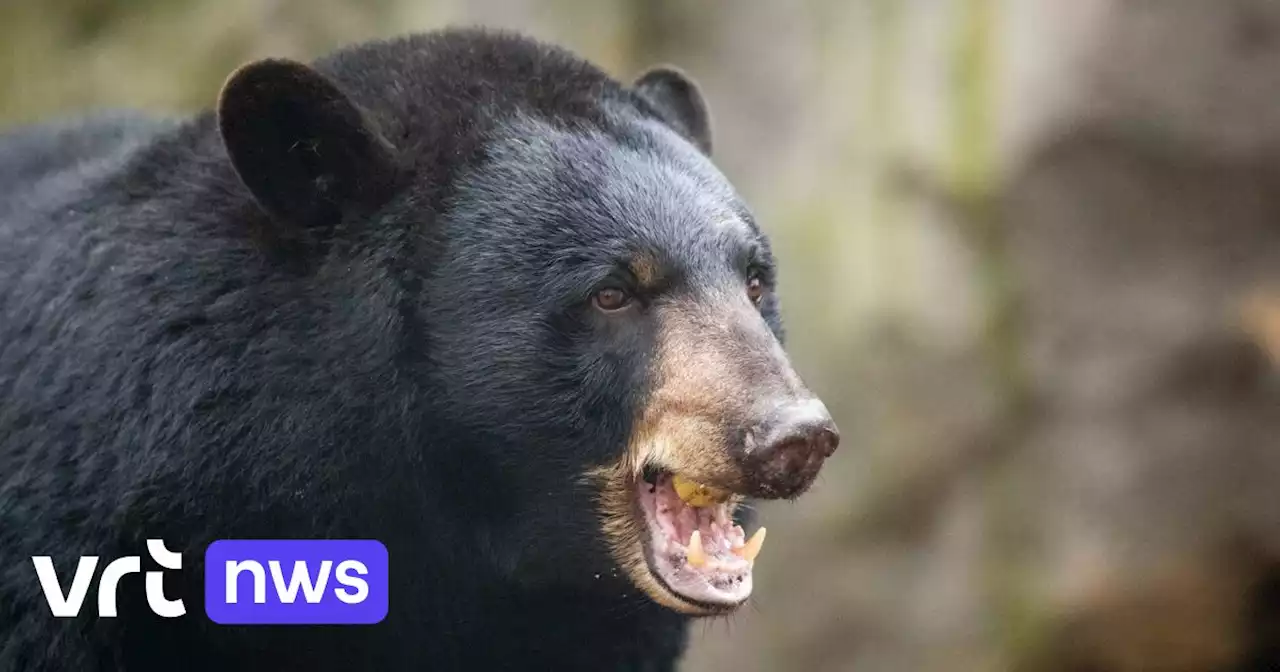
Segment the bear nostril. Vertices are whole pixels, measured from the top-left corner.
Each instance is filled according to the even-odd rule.
[[[799,468],[814,460],[820,460],[830,457],[838,447],[839,437],[837,431],[824,427],[798,433],[766,449],[766,454],[773,460]]]
[[[819,453],[824,457],[830,457],[837,449],[840,441],[840,437],[837,429],[833,426],[822,429],[818,434],[816,441],[816,446]]]

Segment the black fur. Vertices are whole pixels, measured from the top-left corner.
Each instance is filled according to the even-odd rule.
[[[451,31],[353,47],[313,64],[317,75],[288,64],[238,73],[225,90],[220,111],[177,123],[123,115],[16,131],[0,141],[0,671],[44,670],[671,669],[685,641],[686,619],[653,603],[619,575],[603,544],[583,470],[618,459],[644,392],[651,334],[642,328],[619,333],[590,311],[587,298],[628,250],[659,249],[679,286],[705,294],[738,284],[747,262],[769,269],[768,248],[725,179],[689,141],[690,125],[565,51],[502,33]],[[203,548],[217,538],[379,538],[391,551],[390,615],[370,627],[223,627],[203,617]],[[80,555],[143,557],[149,536],[183,553],[183,572],[169,574],[168,597],[185,599],[188,616],[167,621],[148,614],[140,574],[120,584],[121,618],[98,620],[91,590],[81,619],[54,620],[43,599],[29,558],[49,553],[64,580]],[[298,163],[294,143],[314,132],[347,143],[316,162]],[[278,106],[289,98],[330,104],[301,112]],[[749,223],[739,231],[710,226],[730,215]],[[249,75],[263,75],[268,88],[246,95]],[[763,312],[776,331],[776,306],[771,293]],[[302,84],[277,87],[282,72]]]
[[[257,202],[273,219],[274,245],[309,241],[312,253],[321,252],[331,237],[338,219],[356,209],[369,210],[383,204],[393,192],[399,177],[392,148],[366,121],[360,111],[337,86],[304,64],[281,60],[264,60],[242,67],[226,83],[219,101],[218,116],[220,133],[233,167]],[[306,253],[306,248],[292,251]]]
[[[652,69],[636,80],[635,85],[636,92],[649,101],[673,127],[678,129],[705,154],[712,154],[712,129],[710,113],[698,86],[680,70],[669,65]]]

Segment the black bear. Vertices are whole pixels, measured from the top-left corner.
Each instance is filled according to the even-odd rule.
[[[214,110],[185,120],[153,120],[129,114],[16,130],[0,143],[0,671],[36,670],[673,669],[691,617],[729,613],[747,599],[763,533],[747,536],[733,518],[744,498],[793,498],[807,489],[839,440],[828,411],[800,382],[782,349],[774,259],[751,213],[712,162],[708,109],[695,83],[673,68],[655,68],[627,86],[565,50],[502,32],[456,29],[347,48],[309,65],[283,60],[255,61],[229,76]],[[204,615],[203,553],[221,539],[377,539],[390,555],[390,610],[380,624],[357,626],[219,625]],[[79,616],[55,618],[33,567],[35,556],[49,556],[65,591],[81,556],[143,558],[142,571],[119,579],[115,617],[97,615],[92,591]],[[182,570],[158,573],[166,599],[185,601],[183,617],[156,615],[144,597],[148,538],[182,555]]]

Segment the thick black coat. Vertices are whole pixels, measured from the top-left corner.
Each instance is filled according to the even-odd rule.
[[[509,35],[455,31],[355,47],[321,61],[314,68],[341,87],[396,152],[393,177],[357,188],[377,191],[377,207],[341,209],[328,229],[282,228],[250,193],[227,155],[215,113],[173,122],[120,115],[16,131],[0,141],[0,671],[202,669],[669,669],[684,644],[686,619],[639,594],[607,554],[582,471],[618,457],[645,381],[646,338],[602,346],[576,306],[602,265],[597,253],[623,248],[655,216],[686,217],[708,199],[750,217],[697,148],[698,132],[567,52]],[[390,616],[372,627],[249,628],[216,626],[203,617],[201,556],[207,543],[220,538],[376,538],[391,551]],[[121,618],[96,620],[92,590],[79,620],[51,619],[31,567],[31,555],[49,554],[65,573],[80,555],[142,555],[148,536],[184,553],[184,570],[169,573],[168,597],[183,597],[189,616],[168,621],[148,615],[139,574],[120,584]],[[644,213],[600,202],[611,175],[681,174]]]

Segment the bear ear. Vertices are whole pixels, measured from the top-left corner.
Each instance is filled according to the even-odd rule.
[[[291,239],[300,227],[318,242],[325,243],[345,209],[376,206],[384,199],[394,179],[394,149],[371,127],[358,108],[337,86],[312,68],[294,61],[270,59],[250,63],[235,71],[226,82],[218,100],[218,123],[222,140],[235,171],[256,200],[277,225],[291,230],[278,232]]]
[[[712,150],[711,122],[709,108],[698,85],[682,71],[672,66],[658,66],[649,70],[634,82],[636,92],[657,108],[663,116],[706,155],[710,155]]]

